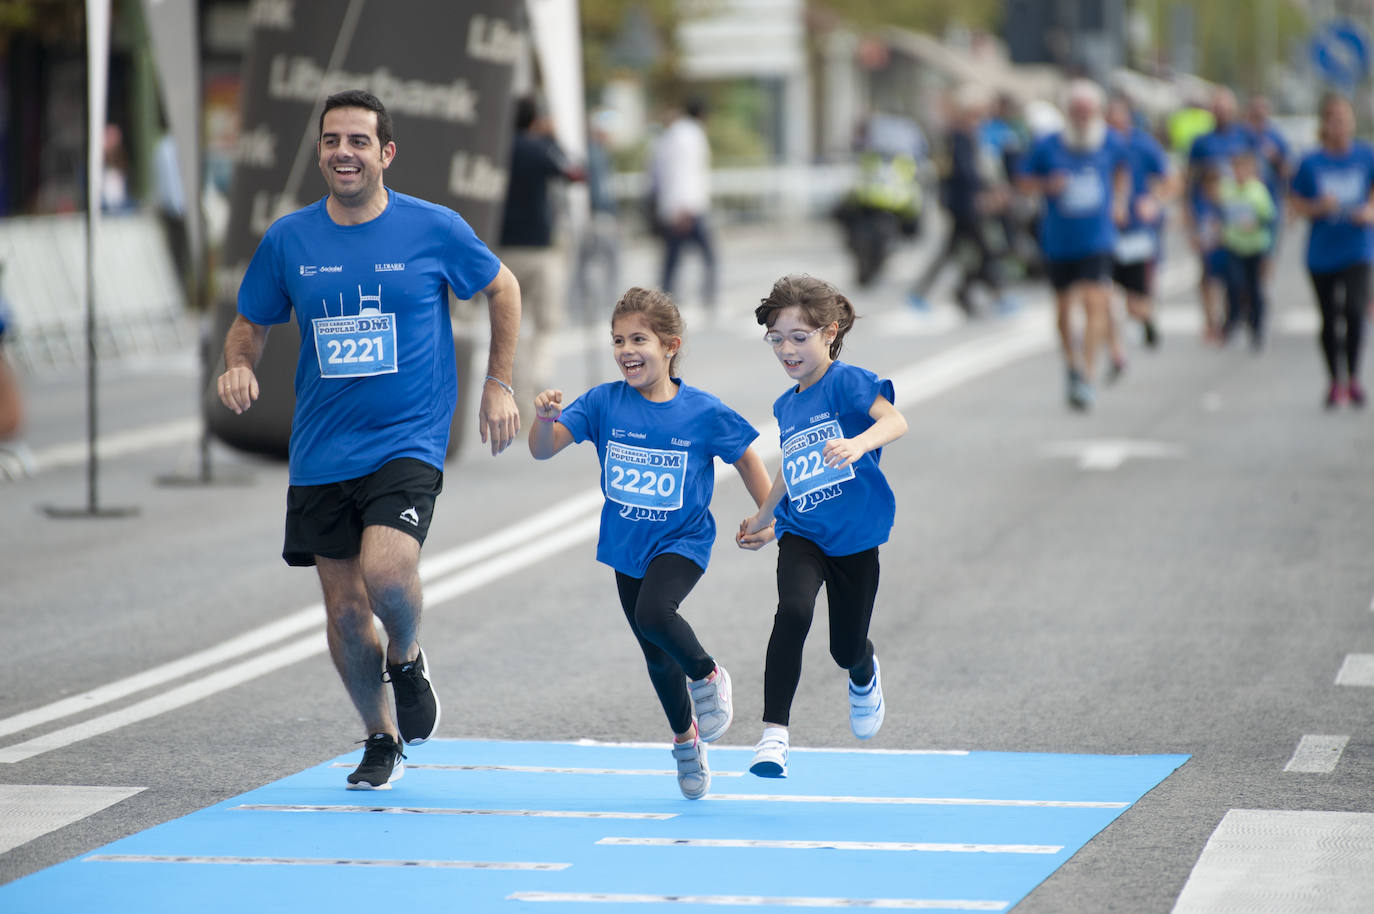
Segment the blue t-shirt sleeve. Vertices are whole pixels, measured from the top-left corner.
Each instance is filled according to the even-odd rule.
[[[1171,164],[1169,158],[1162,145],[1152,137],[1147,137],[1147,174],[1152,176],[1163,177],[1168,175],[1171,170]]]
[[[267,325],[284,323],[291,318],[292,305],[283,281],[279,243],[280,235],[274,224],[263,237],[256,249],[240,284],[237,300],[238,313],[254,324]]]
[[[712,441],[718,457],[725,462],[733,464],[742,458],[747,449],[758,436],[757,430],[739,414],[722,403],[718,406],[715,417]]]
[[[880,378],[866,369],[851,367],[851,371],[845,372],[843,385],[840,390],[841,398],[841,408],[848,413],[867,415],[877,397],[881,395],[892,403],[894,399],[894,389],[890,380]]]
[[[1050,170],[1050,160],[1049,138],[1043,138],[1034,144],[1030,152],[1024,159],[1021,170],[1022,175],[1033,177],[1045,176]]]
[[[598,440],[598,420],[601,412],[600,405],[599,388],[593,388],[574,400],[560,415],[557,421],[567,429],[575,442],[579,443],[590,440]]]
[[[500,261],[479,238],[460,215],[453,212],[448,242],[445,253],[445,277],[456,296],[464,300],[471,299],[495,279],[500,269]]]
[[[1303,159],[1291,182],[1291,188],[1294,193],[1303,198],[1311,199],[1317,196],[1314,162],[1311,157]]]

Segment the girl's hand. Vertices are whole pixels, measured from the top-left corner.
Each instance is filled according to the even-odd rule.
[[[744,549],[755,550],[774,539],[774,522],[772,517],[755,514],[743,520],[735,537],[737,545]]]
[[[863,456],[866,450],[852,439],[843,438],[839,439],[833,439],[826,444],[822,453],[824,465],[836,469],[841,469],[848,466]]]
[[[563,395],[562,390],[552,389],[546,389],[535,397],[534,403],[537,416],[542,419],[550,420],[557,419],[561,414],[561,406]]]

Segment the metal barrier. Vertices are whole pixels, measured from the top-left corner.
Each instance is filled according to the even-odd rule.
[[[6,353],[22,371],[68,368],[84,363],[86,350],[85,285],[85,222],[83,213],[0,219],[0,264],[4,264],[0,292],[8,302],[11,319],[6,335]],[[96,265],[96,317],[97,351],[104,358],[165,352],[188,345],[185,295],[156,213],[140,211],[103,216]]]

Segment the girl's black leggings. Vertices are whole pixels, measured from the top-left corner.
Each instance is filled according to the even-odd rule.
[[[846,556],[828,556],[814,542],[786,532],[778,543],[777,579],[779,602],[767,651],[764,686],[764,722],[788,725],[791,705],[800,680],[804,643],[813,620],[816,598],[823,583],[827,590],[831,656],[856,685],[867,685],[874,677],[873,646],[868,635],[879,579],[878,547]]]
[[[1341,367],[1345,367],[1349,380],[1358,379],[1361,348],[1369,288],[1369,264],[1360,262],[1334,272],[1310,274],[1321,312],[1322,322],[1320,341],[1329,375],[1333,383],[1339,380]]]
[[[675,734],[687,733],[692,727],[693,711],[686,679],[698,680],[709,676],[715,667],[715,660],[703,650],[690,625],[678,613],[679,605],[703,574],[703,568],[683,556],[666,553],[652,559],[643,578],[635,578],[617,571],[616,579],[619,596],[626,617],[644,655],[652,684]]]

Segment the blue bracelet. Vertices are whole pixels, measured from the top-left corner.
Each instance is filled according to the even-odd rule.
[[[510,385],[491,375],[486,375],[484,380],[493,381],[496,383],[513,397],[516,395],[513,389]]]

